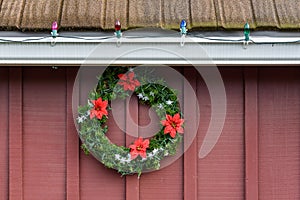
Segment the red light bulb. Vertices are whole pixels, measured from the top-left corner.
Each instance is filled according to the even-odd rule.
[[[121,24],[119,20],[116,20],[115,25],[115,31],[120,31],[121,29]]]

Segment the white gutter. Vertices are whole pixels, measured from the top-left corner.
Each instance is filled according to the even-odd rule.
[[[88,64],[93,65],[107,65],[111,64],[124,65],[157,64],[178,65],[188,65],[192,64],[203,65],[209,64],[226,65],[300,65],[300,38],[296,37],[251,37],[252,42],[248,45],[244,46],[243,38],[239,37],[210,37],[212,38],[186,37],[184,46],[180,46],[181,37],[129,37],[121,39],[121,44],[117,46],[117,39],[113,37],[109,38],[105,37],[60,37],[56,38],[55,45],[51,47],[52,37],[43,38],[37,37],[0,37],[0,65],[4,66],[27,65],[29,66],[36,65],[40,66],[45,65],[49,66],[76,65]]]

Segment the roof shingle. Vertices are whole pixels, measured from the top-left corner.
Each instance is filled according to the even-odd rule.
[[[62,27],[66,29],[88,29],[104,27],[105,25],[105,8],[106,8],[105,4],[106,0],[93,0],[89,1],[75,0],[62,0],[63,2],[61,17],[56,19],[60,23],[60,27]],[[48,27],[51,27],[51,21],[48,22]]]
[[[218,25],[223,28],[228,29],[236,29],[243,28],[244,24],[247,22],[251,25],[253,26],[254,22],[252,8],[251,4],[251,0],[242,0],[244,1],[238,0],[234,0],[228,1],[218,0],[216,1],[217,13]]]
[[[191,0],[191,16],[192,20],[191,23],[193,27],[198,27],[213,28],[217,27],[217,21],[215,5],[213,0],[201,0],[203,1],[195,0]]]
[[[276,8],[273,0],[268,0],[264,1],[258,0],[252,0],[253,9],[254,13],[256,27],[269,27],[280,28],[277,18],[278,18]],[[286,2],[290,2],[294,0],[289,0]]]
[[[296,0],[232,0],[228,1],[220,0],[170,0],[166,1],[162,0],[91,0],[87,1],[77,0],[17,0],[13,1],[9,0],[0,0],[1,5],[0,16],[0,28],[3,30],[17,29],[22,30],[43,30],[50,29],[52,21],[57,20],[60,28],[67,30],[84,30],[99,29],[110,30],[114,28],[114,23],[117,18],[122,22],[122,28],[127,29],[138,27],[158,27],[168,29],[178,29],[181,20],[186,19],[189,28],[197,29],[208,28],[213,30],[220,29],[242,29],[245,22],[250,23],[251,28],[267,29],[300,29],[300,1]]]
[[[145,27],[149,26],[154,27],[162,27],[162,18],[161,13],[162,6],[161,1],[145,0],[131,0],[130,2],[129,0],[128,25],[130,27]],[[126,9],[124,12],[126,13]]]
[[[24,7],[23,12],[19,13],[20,17],[21,17],[20,22],[21,20],[20,28],[33,29],[49,29],[49,24],[51,25],[52,21],[56,21],[55,20],[60,18],[61,11],[63,0],[50,1],[48,0],[26,0],[24,4]]]
[[[25,2],[26,1],[20,0],[13,1],[9,0],[3,0],[1,1],[0,20],[0,26],[3,27],[8,30],[15,28],[20,28],[21,18],[22,18],[21,14],[23,13],[23,10]]]

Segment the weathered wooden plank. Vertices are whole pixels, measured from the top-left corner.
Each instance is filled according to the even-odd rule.
[[[197,72],[195,68],[189,67],[191,68],[184,67],[184,74],[186,79],[184,82],[184,116],[185,120],[184,147],[185,152],[184,153],[184,199],[189,200],[197,200],[197,164],[198,156],[197,142],[196,138],[194,138],[197,132],[198,116],[198,103],[196,98]]]
[[[66,123],[66,132],[67,136],[66,153],[66,194],[67,200],[79,200],[80,196],[80,192],[79,187],[80,187],[79,178],[79,140],[78,134],[75,125],[74,127],[74,122],[72,108],[72,97],[73,91],[75,95],[79,95],[78,87],[74,87],[74,83],[77,74],[78,68],[66,68],[67,96],[67,101],[66,116],[67,114]]]
[[[32,68],[28,67],[23,69],[23,83],[19,81],[23,88],[23,181],[24,199],[43,199],[48,200],[59,199],[65,199],[66,189],[66,181],[65,177],[66,169],[66,91],[65,68],[52,69],[51,67],[39,68],[41,67]]]
[[[245,84],[245,179],[245,194],[246,200],[258,199],[258,73],[257,68],[244,68]]]
[[[23,129],[22,131],[23,123],[23,112],[22,105],[23,107],[22,84],[22,67],[16,68],[9,68],[9,106],[8,110],[9,114],[9,199],[13,200],[22,199],[23,197],[23,135]]]
[[[243,75],[242,70],[237,68],[219,68],[222,76],[226,91],[227,105],[227,113],[222,133],[218,141],[210,153],[205,157],[198,160],[198,197],[204,199],[222,199],[226,198],[232,200],[239,200],[244,198],[244,123],[242,119],[244,118],[244,98]],[[197,86],[198,100],[200,104],[200,125],[198,135],[198,146],[201,146],[211,120],[219,120],[217,119],[211,119],[211,106],[210,96],[207,88],[202,79],[197,79]]]
[[[272,199],[276,200],[283,199],[300,199],[300,192],[299,188],[300,184],[300,136],[299,132],[300,128],[300,72],[299,68],[293,68],[284,67],[280,68],[275,68],[259,69],[259,82],[258,91],[259,99],[258,103],[259,113],[259,199]]]
[[[0,199],[7,199],[8,197],[8,191],[9,178],[8,176],[9,172],[8,168],[9,166],[8,151],[9,153],[8,144],[9,140],[8,139],[9,135],[8,134],[8,116],[9,94],[8,90],[9,86],[9,77],[8,68],[0,68],[0,122],[0,181]]]

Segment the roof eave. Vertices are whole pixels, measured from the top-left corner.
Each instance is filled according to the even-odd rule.
[[[264,66],[287,65],[300,65],[300,46],[298,42],[299,38],[250,38],[253,40],[247,46],[242,39],[225,37],[205,39],[201,38],[186,38],[183,46],[180,45],[181,37],[160,37],[156,38],[123,38],[119,41],[115,38],[108,39],[94,38],[86,38],[81,40],[72,38],[57,38],[55,44],[51,45],[52,38],[47,38],[42,41],[26,39],[27,42],[0,42],[0,65],[5,66],[57,66],[74,65],[78,66],[83,65],[141,65],[145,64],[166,65],[207,65],[211,64],[220,65],[243,65],[247,66],[256,65]],[[17,40],[24,41],[21,37]],[[13,38],[8,38],[12,41]]]

